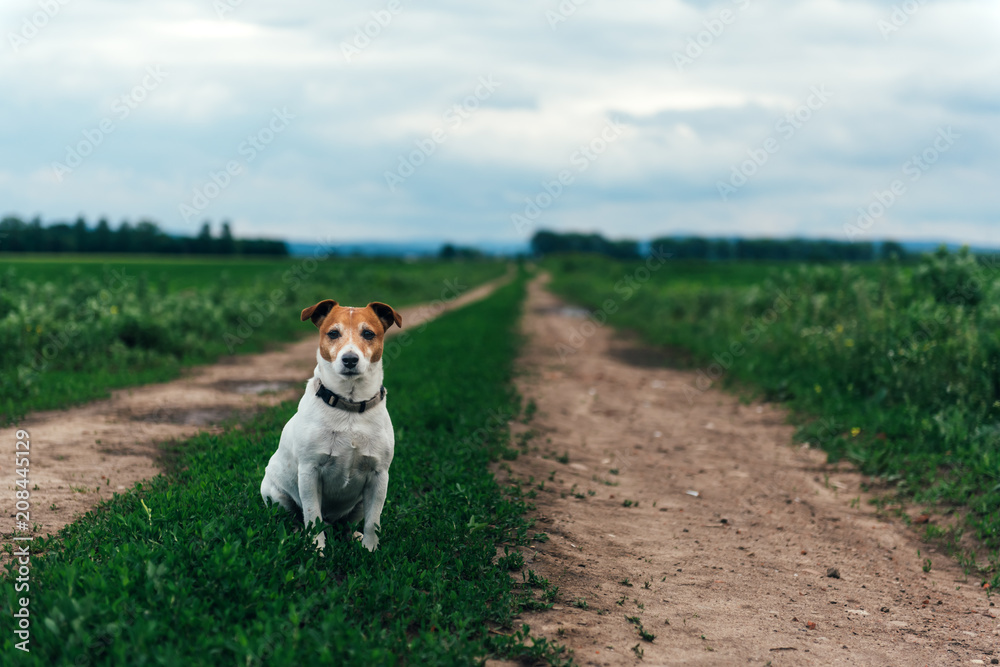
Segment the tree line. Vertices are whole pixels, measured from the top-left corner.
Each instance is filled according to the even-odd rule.
[[[908,254],[902,245],[891,240],[880,243],[800,239],[735,239],[686,236],[657,238],[650,241],[651,246],[678,259],[725,260],[786,260],[809,261],[868,261],[896,256],[902,259]],[[531,242],[532,251],[537,255],[567,252],[585,252],[601,254],[623,259],[640,257],[640,243],[633,240],[611,241],[598,234],[562,233],[541,230],[534,235]]]
[[[45,225],[38,217],[26,222],[12,215],[0,220],[0,252],[146,253],[163,254],[258,255],[287,256],[288,248],[284,241],[265,239],[238,239],[233,237],[229,223],[222,222],[218,236],[214,236],[209,222],[204,223],[198,235],[192,237],[172,235],[161,230],[156,223],[145,220],[132,224],[125,220],[114,230],[106,219],[100,219],[92,228],[81,216],[73,224],[57,222]]]

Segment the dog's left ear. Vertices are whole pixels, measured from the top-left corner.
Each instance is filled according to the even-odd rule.
[[[383,325],[385,332],[395,323],[398,327],[402,328],[402,318],[394,309],[386,304],[378,302],[370,302],[367,307],[372,309]]]

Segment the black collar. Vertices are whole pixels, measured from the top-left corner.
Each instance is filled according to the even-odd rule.
[[[387,391],[383,385],[377,394],[372,398],[365,401],[352,401],[336,394],[328,389],[320,382],[319,389],[316,394],[323,402],[332,407],[349,412],[359,413],[363,413],[368,409],[373,407],[385,399]]]

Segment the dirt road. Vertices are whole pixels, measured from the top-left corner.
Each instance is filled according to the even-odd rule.
[[[690,391],[695,375],[648,363],[652,355],[609,327],[592,327],[578,310],[567,308],[535,283],[531,289],[523,327],[530,338],[521,363],[520,391],[537,403],[535,451],[511,463],[514,476],[533,479],[539,529],[551,538],[525,553],[528,566],[560,587],[553,610],[523,616],[534,632],[570,646],[581,665],[737,665],[952,665],[997,664],[1000,653],[997,609],[951,560],[920,543],[907,527],[878,519],[859,496],[859,475],[826,464],[820,451],[791,446],[792,431],[781,409],[765,404],[742,405],[736,397],[716,390]],[[924,557],[932,560],[931,572],[923,572]],[[656,639],[642,640],[639,628]]]
[[[268,353],[230,357],[220,363],[192,368],[175,381],[114,391],[111,398],[69,409],[34,413],[14,427],[0,428],[0,441],[12,454],[0,461],[0,474],[5,491],[0,498],[0,511],[10,519],[3,532],[6,537],[15,515],[13,452],[17,428],[30,432],[30,480],[32,487],[30,517],[36,536],[55,532],[105,499],[161,472],[162,443],[188,438],[201,431],[220,432],[224,422],[244,417],[255,411],[300,396],[305,381],[310,377],[315,366],[316,336],[307,322],[303,324],[304,339]],[[400,309],[405,328],[390,330],[390,334],[400,344],[405,336],[419,335],[419,325],[447,311],[481,299],[513,277],[513,272],[504,277],[470,290],[456,298]],[[386,342],[385,359],[395,357],[401,350],[392,341]],[[391,371],[387,369],[387,384],[391,385]]]

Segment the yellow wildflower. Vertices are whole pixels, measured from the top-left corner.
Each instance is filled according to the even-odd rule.
[[[118,308],[116,305],[112,305],[110,309],[110,313],[115,316],[118,312]]]
[[[845,339],[845,346],[850,348],[854,346],[854,342],[853,339],[847,338],[849,339]]]
[[[862,430],[858,427],[852,427],[850,432],[851,432],[852,437],[856,437],[861,431]]]
[[[822,387],[818,384],[817,383],[814,387],[816,393],[821,393],[822,391]]]

